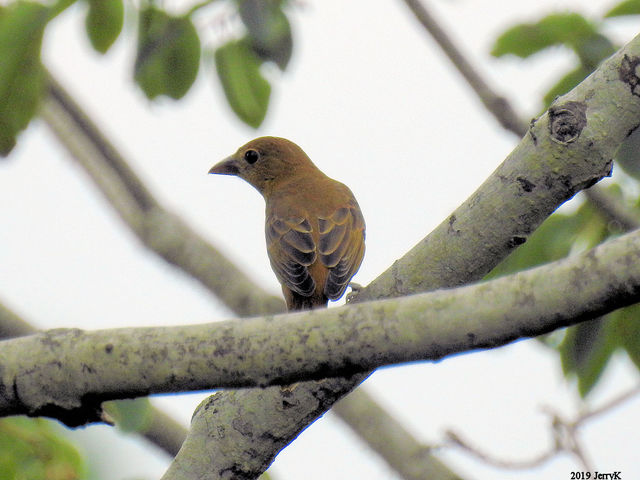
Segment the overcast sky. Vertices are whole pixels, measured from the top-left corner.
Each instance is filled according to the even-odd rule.
[[[299,144],[325,173],[351,186],[367,221],[367,254],[355,281],[365,286],[435,227],[483,182],[515,145],[517,139],[500,129],[442,54],[412,18],[402,1],[302,1],[291,12],[294,34],[294,56],[285,75],[270,69],[273,89],[268,118],[257,132],[245,126],[230,113],[211,65],[206,66],[184,101],[148,102],[132,82],[133,41],[130,27],[105,57],[93,53],[83,32],[82,8],[75,6],[47,29],[44,56],[47,65],[91,113],[162,202],[183,217],[274,294],[280,291],[267,259],[264,243],[264,203],[256,191],[238,179],[206,175],[210,166],[253,137],[268,134],[287,137]],[[99,328],[199,323],[228,318],[232,315],[202,287],[142,248],[42,123],[34,121],[9,159],[0,163],[0,294],[6,303],[42,328],[63,327]],[[527,458],[545,450],[552,442],[548,419],[539,409],[546,404],[570,417],[580,405],[573,389],[567,387],[555,357],[532,340],[489,352],[464,355],[438,362],[382,369],[367,380],[366,387],[426,445],[441,442],[444,430],[451,427],[485,449],[507,459]],[[575,59],[561,48],[525,63],[517,59],[493,59],[488,55],[493,39],[513,22],[533,20],[553,9],[576,8],[587,15],[605,11],[611,1],[432,1],[436,14],[487,79],[528,118],[538,111],[542,94]],[[336,419],[327,414],[280,454],[272,468],[278,479],[366,478],[377,480],[397,477]],[[640,478],[637,450],[640,440],[640,403],[638,399],[591,423],[580,433],[586,450],[599,471],[622,471],[624,478]],[[169,460],[134,440],[115,445],[101,457],[114,478],[158,478]],[[508,472],[493,469],[448,449],[442,456],[468,479],[568,479],[580,466],[565,455],[534,471]],[[618,357],[590,400],[596,406],[637,384],[638,375],[625,356]],[[156,401],[186,424],[204,394],[161,397]],[[622,44],[638,29],[630,20],[611,23],[611,34]],[[75,434],[88,447],[94,432],[109,432],[109,427],[92,426]]]

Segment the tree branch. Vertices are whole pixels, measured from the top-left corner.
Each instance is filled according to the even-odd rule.
[[[175,457],[178,453],[183,443],[187,436],[188,430],[181,424],[163,410],[151,404],[150,423],[145,430],[138,434],[146,439],[146,440],[160,448],[170,456]]]
[[[529,132],[510,156],[482,186],[440,226],[359,294],[358,300],[399,296],[442,287],[453,286],[479,279],[516,247],[558,206],[582,187],[589,185],[608,171],[616,148],[639,123],[640,111],[636,89],[640,79],[633,73],[640,57],[640,39],[636,38],[600,66],[598,70],[567,95],[558,98],[548,113],[533,123]],[[267,466],[280,450],[271,442],[263,441],[260,432],[269,431],[269,424],[276,429],[282,417],[288,418],[295,426],[286,432],[280,431],[278,435],[293,440],[303,428],[298,421],[316,417],[304,415],[297,411],[295,416],[281,410],[282,397],[277,386],[262,391],[250,390],[245,395],[263,398],[262,410],[254,412],[255,428],[245,427],[245,434],[233,452],[221,450],[216,442],[209,442],[209,457],[190,456],[190,449],[183,449],[175,461],[188,456],[195,462],[206,463],[211,456],[224,455],[230,466],[240,466],[245,452],[250,451],[253,457],[261,456]],[[207,423],[212,432],[243,418],[237,414],[237,396],[232,392],[219,392],[217,405],[223,423]],[[586,105],[586,127],[573,131],[581,135],[563,138],[561,125],[572,126],[572,119],[583,118],[571,114],[575,105]],[[324,393],[337,401],[343,394],[342,389],[332,393],[328,388]],[[307,402],[306,412],[315,412],[315,403]],[[201,420],[194,418],[192,429]],[[253,478],[249,475],[240,478]]]
[[[366,299],[379,298],[389,294],[399,296],[441,287],[455,286],[481,277],[517,246],[523,243],[537,226],[562,203],[582,189],[591,185],[610,173],[614,151],[640,121],[640,98],[635,92],[635,62],[640,61],[640,37],[636,37],[623,49],[603,63],[600,68],[569,93],[557,99],[547,112],[532,122],[528,133],[499,167],[453,214],[360,294]],[[626,111],[620,111],[616,98],[630,102]]]
[[[161,480],[207,480],[232,478],[236,480],[257,478],[271,463],[277,453],[287,445],[314,421],[331,407],[337,396],[344,396],[365,379],[367,375],[355,375],[349,378],[324,379],[320,381],[303,382],[284,387],[227,391],[212,396],[201,403],[194,414],[188,436],[181,450]]]
[[[366,392],[363,388],[359,388],[333,406],[332,412],[349,425],[353,431],[363,438],[372,449],[378,453],[406,480],[461,480],[460,476],[451,470],[434,455],[431,448],[421,443],[371,397]]]
[[[465,56],[420,0],[403,0],[410,10],[425,29],[429,33],[466,81],[488,110],[501,125],[505,129],[510,131],[520,137],[526,133],[528,126],[515,111],[507,99],[493,90],[468,60]]]
[[[424,5],[424,1],[418,0],[403,0],[420,23],[436,42],[443,52],[457,69],[488,110],[501,125],[505,129],[520,137],[527,131],[527,124],[515,110],[508,99],[491,88],[483,77],[473,66],[463,53],[453,42]],[[629,212],[621,202],[610,195],[600,187],[596,185],[589,189],[585,189],[584,193],[590,203],[606,218],[617,223],[622,230],[630,230],[639,227],[640,223],[633,212]]]
[[[628,231],[640,228],[640,221],[637,213],[626,207],[618,198],[614,197],[603,188],[591,188],[584,190],[584,193],[595,208],[600,212],[603,217],[618,227],[617,230]]]
[[[504,232],[486,237],[474,237],[468,233],[475,228],[472,222],[464,224],[462,230],[457,223],[458,217],[449,218],[452,238],[459,234],[465,235],[457,244],[455,249],[450,249],[450,253],[454,253],[452,264],[444,267],[441,263],[447,259],[446,255],[431,256],[435,261],[424,265],[427,270],[427,280],[422,280],[422,272],[412,271],[404,262],[400,262],[379,281],[377,290],[368,293],[373,297],[381,297],[385,295],[384,283],[388,283],[392,287],[391,294],[398,295],[415,290],[422,290],[440,286],[437,277],[440,269],[443,273],[452,272],[459,272],[445,275],[443,285],[455,285],[480,276],[482,271],[492,267],[497,259],[501,258],[526,237],[513,235],[513,225]],[[554,208],[566,198],[572,194],[581,186],[595,180],[603,170],[597,173],[591,172],[590,177],[574,184],[575,178],[570,171],[568,177],[562,178],[557,175],[552,175],[547,178],[549,186],[544,181],[539,184],[533,184],[534,188],[549,189],[548,195],[554,199],[544,205],[540,211],[531,212],[532,208],[537,208],[537,200],[528,194],[527,189],[531,188],[529,177],[520,177],[513,175],[505,177],[503,184],[508,186],[521,187],[520,196],[529,197],[530,203],[520,202],[518,206],[506,213],[510,215],[515,212],[516,216],[511,218],[522,227],[532,220],[531,224],[528,228],[532,230],[537,221],[547,216],[549,208]],[[435,253],[447,253],[445,249],[436,242],[434,247],[427,247],[432,243],[426,241],[421,244],[424,248],[424,252],[415,249],[410,254],[416,259],[424,258],[424,254]],[[477,250],[469,252],[463,248],[484,242],[490,259],[485,262],[476,263],[472,257],[478,254]],[[588,167],[602,166],[601,162],[609,155],[609,146],[604,141],[602,155],[596,155],[596,159]],[[485,199],[479,193],[491,193],[491,189],[480,189],[473,198],[475,204],[487,203]],[[610,143],[618,142],[620,131],[617,126],[607,125],[615,130],[615,134]],[[625,118],[619,125],[628,127],[629,118]],[[585,150],[577,157],[589,158]],[[532,129],[533,136],[544,132]],[[455,263],[457,253],[464,258]],[[556,156],[552,149],[543,153]],[[632,100],[630,108],[634,109],[638,106]],[[517,165],[520,160],[516,159],[510,163]],[[632,77],[626,76],[630,79],[626,83],[631,86]],[[615,94],[609,91],[610,98],[615,98]],[[561,160],[565,157],[561,152],[558,156]],[[555,120],[562,120],[559,115],[555,115]],[[562,114],[562,108],[554,112]],[[272,400],[278,401],[277,394]],[[560,143],[565,141],[560,135]],[[551,122],[542,124],[548,127]],[[494,187],[500,187],[499,181]],[[524,167],[521,171],[528,173]],[[613,76],[611,81],[619,77]],[[436,268],[439,262],[441,268]],[[575,162],[575,158],[568,163]],[[269,417],[262,420],[269,421]],[[547,169],[549,164],[542,168]],[[491,214],[495,215],[493,208]],[[530,138],[536,139],[537,135]],[[556,135],[561,132],[555,131]],[[485,220],[481,219],[478,224]],[[584,133],[581,138],[585,137]]]
[[[163,411],[152,405],[150,414],[151,418],[150,424],[145,432],[139,434],[163,450],[169,455],[174,456],[178,453],[179,449],[187,434],[187,430],[170,416]],[[11,310],[2,302],[0,302],[0,339],[13,338],[35,334],[38,330],[18,315]]]
[[[131,229],[164,259],[183,269],[186,273],[200,275],[199,279],[216,294],[235,312],[243,316],[251,314],[267,314],[285,310],[282,301],[262,301],[260,291],[254,284],[247,284],[246,277],[235,267],[230,267],[228,261],[200,238],[179,220],[161,207],[114,146],[110,143],[91,120],[57,81],[51,78],[50,87],[51,97],[42,112],[44,119],[60,141],[76,160],[89,174],[101,191]],[[180,431],[170,428],[171,422],[165,421],[162,411],[155,411],[151,429],[143,434],[173,455],[177,453],[185,436],[184,430]],[[177,251],[183,244],[186,255],[165,254],[164,250],[156,247],[161,244],[152,236],[157,235],[164,239],[167,235],[145,225],[156,216],[158,226],[169,232]],[[257,291],[258,295],[247,301],[244,296]],[[232,405],[240,407],[237,403],[240,394],[232,398]],[[298,423],[301,430],[309,423],[304,419]],[[222,277],[218,283],[210,280],[216,276]],[[228,292],[219,288],[220,284],[227,286]],[[272,390],[278,397],[281,392],[277,388]],[[321,383],[310,388],[320,389]],[[172,231],[172,222],[178,222]],[[236,280],[228,282],[228,277]]]
[[[59,329],[0,343],[0,360],[3,374],[0,389],[0,414],[50,415],[75,425],[98,418],[86,417],[104,400],[201,389],[277,385],[329,377],[363,374],[380,366],[422,360],[437,360],[453,354],[483,348],[495,348],[521,338],[534,336],[596,317],[640,300],[640,230],[610,241],[580,255],[480,284],[323,310],[191,326],[143,328],[124,328],[94,331]],[[19,353],[29,351],[28,357]]]
[[[550,423],[554,438],[554,446],[548,450],[528,459],[520,460],[505,460],[486,453],[473,446],[458,434],[452,431],[447,431],[447,437],[450,442],[466,451],[472,455],[488,464],[505,469],[529,469],[538,467],[565,451],[575,456],[582,465],[585,472],[594,470],[584,454],[577,436],[577,430],[594,417],[614,409],[640,392],[640,387],[637,387],[595,409],[581,413],[572,421],[563,419],[561,415],[549,407],[544,409],[550,416]]]
[[[3,302],[0,301],[0,339],[13,338],[28,335],[35,333],[37,329],[24,320],[17,314],[6,306]]]
[[[42,117],[61,143],[89,175],[95,184],[142,243],[168,262],[180,268],[192,276],[218,297],[233,311],[242,317],[256,313],[279,313],[284,311],[284,301],[268,293],[241,271],[216,248],[205,240],[178,217],[162,206],[153,196],[119,153],[56,80],[49,74],[49,95],[40,111]]]

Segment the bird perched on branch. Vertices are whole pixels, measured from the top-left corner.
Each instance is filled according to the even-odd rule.
[[[326,306],[329,299],[336,300],[342,296],[350,280],[358,270],[364,255],[365,222],[358,204],[349,188],[341,183],[328,177],[316,167],[302,149],[292,142],[282,138],[272,137],[262,137],[251,141],[238,149],[236,153],[211,168],[208,173],[238,176],[256,188],[264,197],[266,204],[266,222],[265,226],[267,249],[272,268],[281,284],[288,310],[299,310]]]

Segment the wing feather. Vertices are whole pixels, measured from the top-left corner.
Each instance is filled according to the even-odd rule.
[[[329,219],[325,219],[320,230],[320,239],[319,260],[330,270],[324,287],[324,293],[329,299],[336,300],[342,296],[350,280],[357,271],[362,261],[364,253],[364,220],[356,201],[352,198],[348,208],[342,208],[335,211]]]
[[[342,296],[350,280],[357,271],[364,255],[364,235],[365,226],[363,217],[355,199],[351,198],[346,207],[339,208],[329,215],[310,220],[302,216],[296,217],[282,218],[272,211],[268,217],[265,228],[269,258],[273,269],[280,282],[294,292],[303,296],[311,296],[316,290],[316,281],[325,281],[319,288],[328,299],[336,300]],[[310,268],[317,260],[326,270],[327,274],[314,280],[310,273]]]
[[[273,215],[267,219],[265,228],[268,254],[272,268],[281,283],[300,295],[309,296],[313,293],[316,287],[315,282],[309,273],[308,267],[316,261],[317,256],[315,243],[312,234],[313,230],[309,221],[302,217],[296,217],[283,219]]]

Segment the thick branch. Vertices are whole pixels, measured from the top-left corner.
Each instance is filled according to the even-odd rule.
[[[640,107],[635,89],[639,81],[633,73],[640,53],[640,39],[636,38],[606,62],[591,76],[569,94],[557,100],[552,110],[538,120],[518,147],[485,183],[446,221],[364,290],[358,299],[371,299],[396,296],[461,284],[479,279],[516,247],[559,205],[581,188],[595,181],[608,171],[615,150],[628,133],[638,125]],[[254,389],[246,394],[264,397],[262,415],[256,417],[255,436],[250,428],[245,430],[244,443],[231,452],[219,449],[214,441],[210,443],[210,456],[225,457],[229,466],[238,465],[242,458],[241,452],[251,450],[254,457],[261,454],[267,466],[279,451],[271,442],[262,441],[259,433],[279,424],[279,418],[284,415],[291,421],[292,427],[285,433],[291,441],[303,429],[306,416],[299,414],[295,416],[281,412],[278,406],[282,399],[278,388],[272,387],[261,392]],[[579,129],[579,137],[561,137],[562,125],[571,126],[572,122],[563,123],[564,105],[571,105],[586,105],[586,125]],[[213,430],[242,419],[234,414],[238,411],[236,395],[227,392],[217,393],[223,423],[209,423],[207,427]],[[185,457],[205,463],[207,457],[191,456],[188,449],[183,449],[176,462]],[[328,388],[325,393],[336,401],[343,395],[342,391],[330,392]],[[315,403],[307,402],[307,412],[315,411]],[[194,418],[192,429],[199,420]]]
[[[150,414],[151,416],[151,422],[146,431],[141,433],[148,441],[154,444],[171,456],[175,456],[178,452],[187,434],[187,430],[170,416],[163,411],[152,405]],[[38,330],[10,309],[2,302],[0,302],[0,339],[13,338],[33,334],[37,332]]]
[[[128,165],[122,155],[105,137],[58,82],[51,78],[51,98],[43,110],[43,116],[54,133],[81,166],[86,170],[108,200],[127,224],[146,244],[159,252],[161,257],[195,276],[221,298],[232,310],[241,315],[274,313],[284,310],[283,302],[268,299],[264,302],[264,293],[254,285],[248,284],[245,275],[234,267],[216,251],[179,220],[163,209]],[[174,425],[161,411],[154,411],[154,420],[149,431],[144,435],[175,456],[185,436],[184,429],[170,428]],[[147,225],[154,217],[162,230],[169,233],[176,252],[182,250],[184,254],[179,255],[157,248],[161,244],[154,235],[165,238],[166,234]],[[308,382],[309,390],[304,392],[305,400],[310,392],[335,387],[337,382],[333,381],[324,387],[322,381],[316,385]],[[312,421],[304,416],[296,422],[290,422],[290,428],[301,430]],[[231,405],[241,411],[246,407],[236,402],[243,396],[250,400],[251,395],[243,394],[228,396],[233,401]],[[269,413],[270,408],[263,405],[262,412],[270,419],[276,418],[279,412]],[[221,401],[229,393],[225,392],[216,395]],[[272,393],[277,396],[283,393],[278,389],[272,389]],[[312,406],[307,415],[312,415],[316,411]],[[347,393],[358,381],[342,392]],[[263,401],[266,393],[261,391],[260,397]],[[295,394],[303,391],[302,384]],[[293,394],[285,391],[288,399]],[[177,222],[172,230],[172,222]],[[270,425],[263,422],[266,428]]]
[[[616,149],[640,121],[640,98],[634,90],[639,77],[635,73],[635,67],[640,60],[640,36],[636,38],[622,50],[602,64],[598,70],[565,96],[558,98],[546,113],[532,123],[529,132],[508,157],[473,195],[427,237],[382,275],[363,294],[367,299],[384,297],[390,292],[397,296],[440,287],[450,287],[481,277],[514,248],[523,243],[538,225],[562,203],[581,189],[591,185],[610,172],[612,159]]]
[[[229,387],[263,386],[362,373],[383,365],[422,360],[437,360],[452,354],[483,348],[494,348],[520,338],[534,336],[604,314],[640,300],[640,232],[636,231],[602,245],[581,255],[481,284],[324,310],[201,325],[160,328],[125,328],[86,332],[68,328],[0,342],[0,358],[3,384],[0,388],[0,415],[21,413],[51,415],[69,423],[82,423],[88,419],[81,417],[103,400],[158,393]],[[28,357],[19,353],[29,351]]]
[[[337,396],[344,396],[365,379],[367,375],[355,375],[349,378],[330,378],[319,381],[303,382],[284,387],[228,391],[214,395],[203,401],[194,414],[189,434],[178,455],[161,480],[198,480],[230,479],[239,480],[256,478],[268,468],[276,454],[303,430],[331,407]]]
[[[608,172],[615,149],[640,122],[640,106],[635,88],[640,81],[634,73],[640,53],[640,38],[636,38],[569,94],[558,99],[551,110],[532,125],[530,132],[512,154],[472,196],[446,221],[358,295],[360,300],[397,296],[443,287],[452,286],[479,279],[516,247],[559,205],[581,188],[594,182]],[[272,387],[260,392],[256,390],[246,393],[266,396],[261,417],[256,417],[256,435],[246,430],[244,446],[238,444],[236,453],[251,450],[254,455],[262,455],[267,465],[279,451],[272,443],[260,440],[259,432],[278,424],[280,395],[277,388]],[[572,115],[573,107],[585,105],[586,125],[579,121],[578,136],[562,137],[563,125],[570,126],[576,122],[563,122],[564,113],[576,120],[583,117]],[[237,410],[235,396],[222,391],[218,405],[228,413],[219,415],[227,424],[241,418],[234,415]],[[211,454],[226,457],[228,465],[237,465],[243,457],[218,449],[214,441],[210,446]],[[306,417],[289,415],[289,419],[295,425],[286,433],[291,441],[304,427],[297,422]],[[341,392],[330,393],[327,389],[327,395],[333,395],[335,403],[341,396]],[[208,428],[218,429],[221,424],[209,423]],[[314,406],[311,402],[307,411],[312,411]],[[203,457],[190,456],[196,460]]]
[[[439,282],[435,279],[431,281],[422,282],[418,280],[420,278],[421,272],[411,272],[405,268],[403,264],[399,264],[397,269],[405,271],[399,271],[402,275],[394,277],[393,272],[390,273],[393,281],[397,286],[399,282],[403,282],[402,290],[409,291],[414,288],[418,290],[429,288],[427,285],[438,286]],[[514,237],[511,233],[512,229],[507,229],[504,236],[503,234],[485,241],[489,248],[492,248],[492,245],[497,245],[495,255],[493,252],[490,256],[491,258],[486,263],[483,268],[491,268],[491,264],[496,259],[505,255],[514,245],[512,245],[513,242],[517,243],[523,239],[522,237]],[[470,263],[468,266],[470,270],[466,270],[465,259],[462,260],[451,266],[451,270],[455,272],[459,266],[463,269],[458,271],[460,276],[457,281],[460,283],[477,277],[482,268],[477,268],[476,264]],[[474,241],[481,242],[486,240],[483,238],[474,239],[467,236],[462,243],[467,242],[468,246],[474,243]],[[543,218],[547,215],[546,208],[541,212],[532,216],[535,221],[538,217]],[[505,184],[515,184],[514,181],[519,179],[511,177],[513,178],[505,178]],[[445,285],[454,280],[455,275],[450,275],[445,278]],[[374,296],[384,296],[384,289],[380,287]],[[506,239],[511,239],[511,242],[503,242],[511,246],[504,248],[502,242]],[[525,182],[522,182],[522,186],[525,191],[530,186]],[[562,201],[563,198],[561,194],[555,201],[556,204]],[[552,196],[556,193],[555,189],[550,187],[550,195]],[[444,257],[438,257],[436,261],[440,262],[444,260]],[[427,265],[428,269],[433,270],[433,265]],[[475,198],[476,201],[481,202],[484,200],[480,198]],[[518,209],[522,210],[525,205],[520,205]],[[470,252],[470,255],[476,255],[478,252]],[[392,293],[399,294],[398,289]],[[456,228],[452,229],[454,234],[456,233]],[[382,284],[383,283],[388,280],[381,279]],[[277,401],[277,396],[275,396],[273,401]],[[556,179],[563,183],[562,179]],[[417,254],[414,250],[411,254]],[[574,185],[571,189],[577,188]],[[549,178],[549,180],[553,180],[555,178]],[[471,256],[467,256],[467,261]],[[272,457],[276,453],[271,453]],[[615,94],[610,97],[614,98]],[[560,155],[560,159],[562,159],[562,155]],[[572,185],[570,181],[568,185]],[[419,254],[416,258],[420,258]],[[626,120],[621,123],[626,123]],[[614,130],[617,128],[615,125]],[[628,83],[631,84],[630,80]],[[616,141],[614,137],[614,142]],[[479,223],[483,221],[482,219]]]
[[[50,77],[49,94],[41,110],[41,115],[56,137],[86,171],[123,220],[146,246],[168,262],[177,266],[198,280],[238,315],[245,316],[257,313],[276,313],[284,311],[284,301],[270,294],[253,282],[217,249],[204,239],[179,218],[161,205],[152,195],[110,142],[104,138],[99,130],[56,80]]]
[[[526,132],[527,126],[507,98],[501,95],[493,89],[473,66],[463,53],[453,42],[424,5],[424,0],[403,0],[407,5],[416,18],[436,42],[442,51],[457,69],[488,110],[501,125],[505,129],[520,137]],[[612,197],[599,186],[595,186],[584,191],[586,197],[598,210],[606,218],[618,224],[620,229],[625,230],[635,229],[640,224],[633,213],[630,213],[623,203]]]

